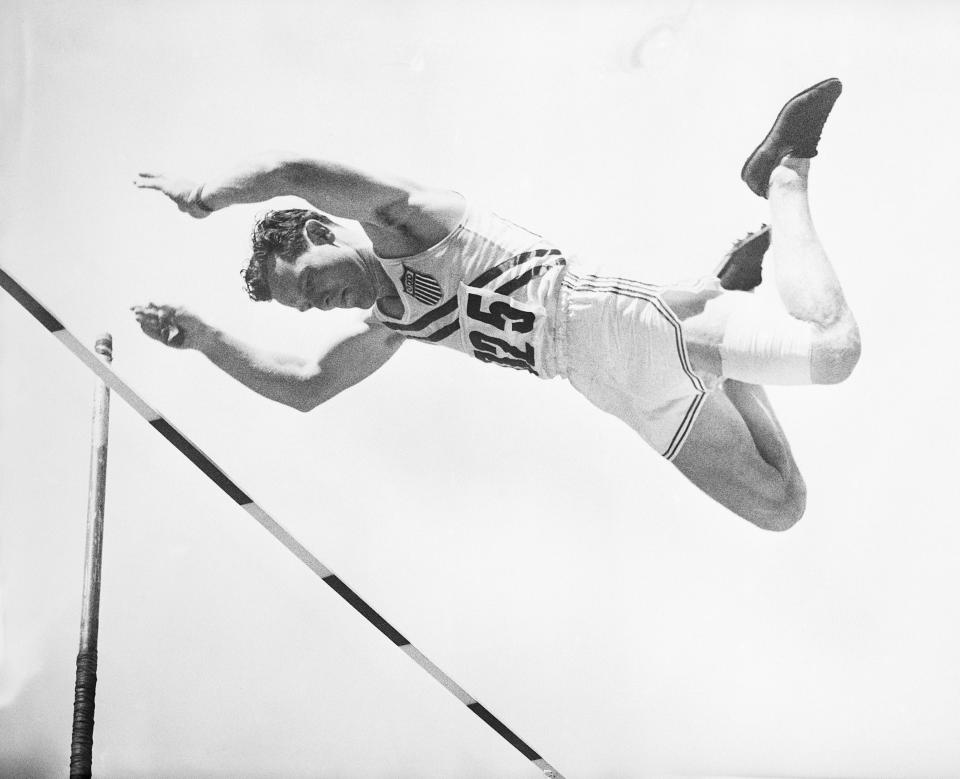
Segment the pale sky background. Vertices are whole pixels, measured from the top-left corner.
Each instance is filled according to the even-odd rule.
[[[86,343],[113,333],[116,371],[398,629],[570,779],[686,775],[960,777],[960,526],[957,521],[956,256],[960,4],[949,2],[22,2],[0,2],[0,261]],[[567,248],[646,281],[688,278],[711,270],[731,242],[766,219],[765,205],[739,182],[739,169],[787,97],[834,74],[846,84],[812,168],[811,197],[815,220],[863,328],[864,357],[852,380],[839,387],[774,389],[771,394],[810,488],[806,518],[787,534],[763,533],[703,497],[621,423],[596,411],[570,387],[483,365],[448,350],[410,344],[370,380],[306,416],[260,398],[218,372],[199,354],[170,351],[142,337],[126,307],[147,301],[183,303],[254,342],[311,354],[334,315],[247,302],[238,280],[257,206],[242,206],[196,222],[130,181],[139,169],[203,178],[256,151],[291,148],[456,188]],[[110,441],[94,765],[98,777],[537,777],[535,768],[338,598],[116,397]],[[0,300],[0,776],[66,776],[79,623],[93,375],[3,293]]]

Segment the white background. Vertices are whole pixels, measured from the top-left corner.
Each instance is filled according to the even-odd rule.
[[[960,776],[960,648],[955,399],[957,164],[960,6],[950,2],[326,2],[6,2],[0,6],[2,160],[0,262],[87,344],[111,331],[117,371],[415,644],[569,778],[673,775]],[[733,240],[766,219],[765,205],[739,182],[739,169],[789,95],[834,74],[846,84],[812,168],[811,197],[815,220],[863,329],[864,358],[852,379],[840,387],[775,389],[771,393],[809,486],[808,515],[788,534],[763,533],[703,497],[618,421],[595,410],[567,386],[488,367],[447,350],[409,344],[373,378],[307,416],[256,397],[193,353],[171,351],[142,337],[126,307],[147,301],[183,303],[258,344],[311,354],[334,315],[247,302],[239,284],[253,218],[264,206],[237,207],[197,222],[129,182],[140,169],[204,177],[256,151],[291,148],[455,188],[594,261],[651,282],[709,272]],[[340,600],[115,397],[111,426],[94,769],[99,776],[535,777],[539,772]],[[66,774],[79,617],[93,375],[4,294],[0,296],[0,775],[43,776]]]

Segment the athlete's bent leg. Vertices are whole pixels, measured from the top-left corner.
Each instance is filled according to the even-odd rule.
[[[840,79],[829,78],[795,95],[784,105],[763,141],[749,156],[740,175],[753,192],[769,199],[772,218],[772,250],[779,294],[790,316],[810,326],[810,381],[820,384],[839,382],[849,376],[859,359],[860,341],[857,325],[846,303],[838,280],[813,227],[807,199],[807,182],[810,158],[818,155],[818,146],[825,123],[842,91]]]
[[[709,395],[683,447],[672,462],[685,476],[708,495],[729,509],[762,529],[777,531],[788,530],[802,517],[805,508],[806,492],[804,481],[794,460],[787,440],[762,387],[727,379],[722,388]]]
[[[697,370],[755,384],[831,384],[847,379],[860,358],[860,338],[857,324],[845,300],[840,283],[814,229],[807,199],[808,159],[787,157],[772,170],[767,191],[771,210],[771,258],[780,304],[747,292],[723,289],[723,282],[713,279],[713,289],[706,288],[701,308],[678,309],[690,355]],[[741,250],[750,250],[763,234],[753,234]]]
[[[812,324],[810,368],[812,382],[818,384],[838,383],[850,375],[860,358],[860,337],[856,321],[846,302],[838,279],[813,227],[807,196],[809,160],[787,156],[771,173],[768,192],[771,211],[772,229],[771,253],[773,258],[778,292],[788,314],[798,320]]]

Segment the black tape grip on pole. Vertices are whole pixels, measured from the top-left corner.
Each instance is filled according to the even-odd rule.
[[[71,744],[70,777],[91,777],[96,682],[97,652],[80,652],[77,657],[77,669],[72,740]]]

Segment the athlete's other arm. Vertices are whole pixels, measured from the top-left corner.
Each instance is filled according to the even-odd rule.
[[[785,435],[762,386],[726,379],[722,388],[708,397],[685,444],[673,462],[680,471],[709,496],[747,520],[764,529],[780,531],[788,529],[799,520],[805,510],[806,488]]]
[[[144,334],[169,346],[200,351],[216,366],[241,383],[265,397],[305,412],[309,411],[370,375],[384,364],[403,343],[404,338],[365,314],[349,324],[317,355],[310,358],[273,352],[250,345],[211,325],[184,307],[159,305],[145,305],[132,308]]]
[[[347,164],[303,155],[273,152],[254,157],[200,183],[190,178],[181,178],[152,173],[140,173],[134,182],[137,187],[162,191],[183,211],[197,218],[207,217],[211,212],[237,204],[259,203],[280,196],[298,196],[323,212],[360,222],[380,256],[401,256],[405,253],[414,253],[441,240],[459,223],[463,208],[462,197],[450,190],[427,187],[407,179],[360,169]]]

